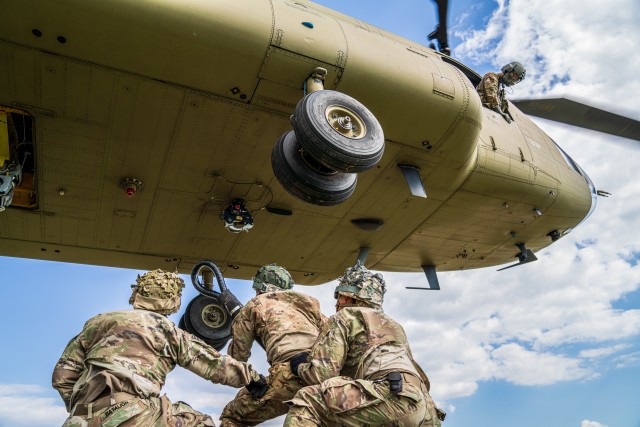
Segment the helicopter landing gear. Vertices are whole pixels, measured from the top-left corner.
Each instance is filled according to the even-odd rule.
[[[363,105],[352,97],[339,92],[328,90],[322,90],[310,94],[302,99],[298,104],[292,118],[293,127],[303,149],[325,166],[338,171],[349,173],[355,173],[364,171],[376,165],[383,155],[384,147],[384,135],[381,127],[374,115]]]
[[[277,178],[286,191],[294,196],[309,203],[322,206],[332,206],[343,202],[352,194],[355,189],[357,178],[355,174],[340,172],[330,169],[316,161],[314,157],[310,155],[303,149],[298,141],[294,131],[288,131],[279,138],[272,151],[272,168]]]
[[[179,321],[178,326],[182,329],[195,335],[219,351],[223,348],[231,337],[231,323],[242,305],[226,286],[221,273],[216,264],[211,261],[205,260],[195,265],[191,273],[192,284],[200,293],[187,306],[183,315]],[[213,279],[215,275],[221,292],[213,290]]]
[[[306,202],[322,206],[336,205],[346,200],[354,191],[357,180],[356,173],[366,171],[378,163],[384,153],[384,136],[382,128],[373,114],[363,105],[353,98],[339,92],[328,90],[318,90],[307,95],[299,102],[291,119],[293,130],[282,135],[275,144],[272,153],[272,167],[277,178],[281,184],[289,193]]]

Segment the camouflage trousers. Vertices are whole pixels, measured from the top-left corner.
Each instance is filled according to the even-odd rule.
[[[181,401],[172,404],[167,397],[164,395],[158,398],[140,399],[136,398],[94,411],[90,418],[88,415],[71,415],[65,422],[62,427],[215,427],[215,424],[210,416],[196,411],[187,404]]]
[[[292,406],[284,422],[284,427],[331,426],[358,427],[375,426],[412,427],[440,427],[441,423],[436,414],[435,404],[427,392],[411,384],[404,383],[402,392],[395,395],[391,394],[388,382],[374,382],[366,380],[356,380],[346,377],[333,377],[320,384],[302,388],[290,402]]]
[[[274,364],[270,369],[268,379],[269,389],[261,399],[254,399],[245,388],[240,389],[233,401],[229,402],[225,407],[221,415],[221,427],[254,426],[270,419],[286,414],[290,407],[283,402],[293,398],[304,385],[299,378],[291,373],[289,363]]]

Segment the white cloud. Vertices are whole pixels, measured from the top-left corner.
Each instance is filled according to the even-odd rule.
[[[615,358],[615,367],[619,369],[634,366],[640,366],[640,352],[632,352],[634,353],[625,354]]]
[[[497,0],[497,6],[488,22],[482,30],[472,29],[466,29],[462,27],[466,21],[466,16],[459,17],[454,27],[454,35],[465,41],[457,46],[454,51],[454,56],[466,59],[476,63],[480,63],[489,61],[493,58],[492,49],[495,45],[504,35],[508,22],[507,18],[508,8],[508,3],[504,0]]]
[[[594,421],[584,420],[580,422],[582,423],[581,424],[580,427],[608,427],[607,425]]]
[[[501,346],[492,352],[492,357],[498,362],[498,369],[496,373],[496,379],[504,379],[519,385],[543,385],[552,384],[556,382],[588,378],[593,375],[589,370],[580,366],[580,361],[555,354],[528,350],[517,344],[513,343]]]
[[[543,0],[499,0],[493,16],[483,30],[459,29],[458,35],[465,37],[465,41],[456,47],[454,53],[457,58],[476,64],[487,62],[497,67],[515,60],[521,61],[527,67],[527,79],[515,89],[518,97],[543,94],[554,95],[570,94],[575,97],[584,98],[628,112],[638,111],[640,100],[627,97],[628,93],[637,93],[640,88],[640,83],[635,75],[640,63],[640,57],[632,53],[640,41],[640,32],[635,28],[640,17],[640,4],[634,0],[617,0],[614,6],[606,0],[596,0],[585,2],[581,0],[570,0],[551,4]]]
[[[0,384],[0,426],[52,427],[60,426],[67,417],[67,413],[60,399],[55,391],[44,388],[38,385],[20,384]]]
[[[597,348],[580,351],[579,357],[584,358],[602,358],[623,350],[629,348],[629,346],[624,344],[614,345],[615,346]]]

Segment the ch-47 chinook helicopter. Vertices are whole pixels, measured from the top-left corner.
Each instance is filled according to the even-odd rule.
[[[425,272],[432,288],[438,287],[436,272],[493,266],[514,261],[518,265],[535,260],[535,252],[551,244],[580,223],[594,209],[597,191],[586,173],[522,112],[545,113],[570,123],[585,120],[599,130],[639,139],[638,123],[612,114],[599,128],[597,122],[609,113],[565,101],[527,101],[511,106],[512,124],[481,104],[475,88],[481,76],[449,56],[306,0],[112,0],[107,2],[72,0],[0,0],[0,210],[0,255],[143,269],[162,267],[187,272],[202,258],[214,259],[227,277],[249,278],[260,265],[274,261],[289,268],[297,283],[313,285],[332,280],[359,258],[376,271]],[[442,26],[432,36],[443,42]]]

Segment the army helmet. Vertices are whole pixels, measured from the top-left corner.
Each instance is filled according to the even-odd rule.
[[[386,288],[385,281],[380,273],[373,274],[358,260],[355,266],[348,268],[343,275],[338,279],[339,283],[334,292],[334,296],[337,300],[340,295],[350,297],[362,302],[368,306],[376,309],[381,310]]]
[[[273,263],[271,264],[260,267],[253,278],[253,288],[261,293],[292,289],[294,282],[289,272],[284,268]]]
[[[502,70],[503,75],[501,79],[503,83],[507,86],[511,86],[518,83],[524,79],[526,74],[526,70],[520,62],[514,61],[502,67],[501,72]],[[517,78],[514,79],[511,74],[512,72],[516,74]]]
[[[178,274],[157,269],[138,276],[136,280],[136,284],[132,285],[132,294],[129,302],[134,308],[147,310],[162,314],[172,314],[179,310],[181,302],[181,294],[185,284]]]

